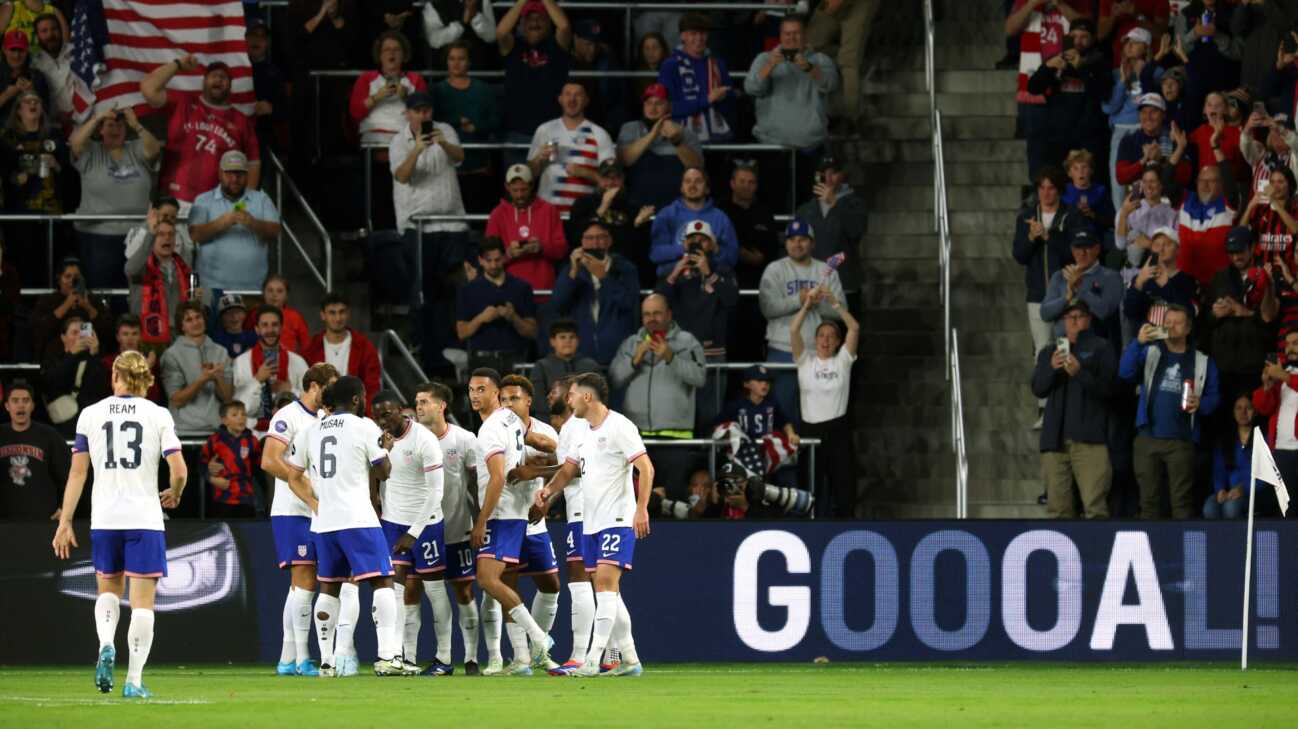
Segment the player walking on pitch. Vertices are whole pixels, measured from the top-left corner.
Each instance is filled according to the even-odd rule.
[[[166,551],[162,508],[176,508],[186,484],[187,472],[170,412],[145,398],[153,380],[146,358],[136,351],[127,351],[115,358],[111,374],[112,396],[84,409],[78,417],[71,466],[53,546],[56,556],[65,560],[78,544],[71,522],[91,468],[95,474],[91,514],[91,546],[98,590],[94,613],[100,646],[94,684],[103,693],[112,692],[116,652],[114,643],[125,579],[129,575],[131,616],[128,632],[129,663],[122,695],[127,698],[149,698],[152,694],[142,685],[142,674],[154,637],[154,600],[158,578],[167,575]],[[157,493],[158,461],[164,457],[168,463],[170,489]]]

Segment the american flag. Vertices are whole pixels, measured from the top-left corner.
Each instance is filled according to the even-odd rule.
[[[139,81],[153,69],[191,52],[203,66],[220,60],[229,66],[232,82],[230,102],[241,111],[251,114],[255,102],[251,64],[246,52],[244,10],[240,0],[77,0],[71,22],[71,41],[75,81],[74,114],[82,122],[101,104],[117,109],[132,104],[139,112],[148,109],[139,90]],[[201,91],[204,73],[201,69],[177,74],[167,88],[179,91]]]
[[[1164,326],[1165,315],[1168,311],[1168,305],[1163,302],[1156,302],[1150,306],[1147,316],[1147,323],[1157,326]]]

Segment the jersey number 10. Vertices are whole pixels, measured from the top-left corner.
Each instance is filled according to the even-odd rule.
[[[126,440],[124,444],[130,453],[130,459],[124,456],[119,459],[115,456],[114,439],[114,422],[105,422],[102,427],[105,433],[106,443],[106,460],[104,464],[104,469],[115,469],[119,467],[126,469],[136,469],[141,465],[142,457],[142,444],[143,426],[137,421],[125,421],[120,423],[120,430]]]

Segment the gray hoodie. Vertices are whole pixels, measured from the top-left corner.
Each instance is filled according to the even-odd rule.
[[[840,302],[846,304],[842,287],[837,272],[831,271],[827,263],[811,258],[805,266],[795,264],[791,258],[785,257],[769,264],[763,272],[759,292],[759,303],[763,316],[767,319],[767,348],[791,353],[790,325],[794,316],[801,307],[800,290],[815,288],[823,278],[831,294]],[[823,301],[807,313],[801,332],[805,349],[814,350],[814,332],[824,318],[840,319],[839,314]]]
[[[164,392],[168,398],[200,377],[203,362],[219,362],[225,367],[224,376],[227,382],[231,381],[230,359],[226,349],[205,336],[200,346],[187,337],[181,335],[164,353],[161,360],[161,368]],[[190,402],[180,408],[169,406],[178,434],[187,435],[207,435],[215,431],[220,424],[219,410],[221,402],[214,383],[208,382]]]
[[[800,206],[796,211],[797,215],[811,225],[816,235],[811,256],[825,261],[838,252],[845,253],[846,259],[838,270],[844,290],[853,293],[860,291],[863,278],[863,268],[860,247],[867,229],[868,219],[866,203],[848,184],[841,184],[836,191],[835,204],[826,211],[820,198],[813,198]]]
[[[760,77],[758,70],[765,68],[771,55],[782,51],[778,48],[759,54],[749,67],[753,69],[744,82],[744,91],[756,99],[756,123],[752,132],[760,142],[804,149],[819,147],[827,139],[828,117],[828,98],[839,86],[839,75],[833,62],[827,55],[807,49],[805,53],[807,62],[819,68],[820,77],[818,81],[809,73],[805,72],[790,62],[783,62],[776,66],[765,80]]]
[[[614,388],[626,388],[622,411],[642,432],[666,430],[693,431],[695,419],[695,391],[706,382],[705,357],[702,346],[694,336],[671,322],[666,333],[666,342],[674,354],[669,363],[659,360],[652,351],[648,352],[637,367],[631,364],[638,343],[650,334],[643,327],[623,341],[610,365],[610,379]]]

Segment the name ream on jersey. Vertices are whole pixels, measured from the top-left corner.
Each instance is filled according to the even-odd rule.
[[[136,414],[136,406],[132,403],[109,403],[109,414]]]

